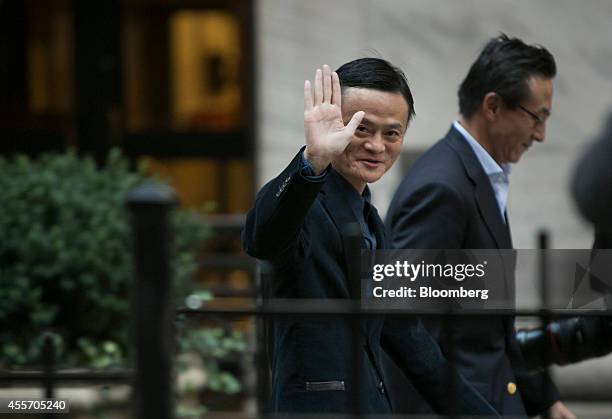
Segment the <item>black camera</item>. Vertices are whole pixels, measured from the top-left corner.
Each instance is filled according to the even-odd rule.
[[[612,352],[612,316],[581,316],[552,321],[545,327],[517,331],[516,337],[527,365],[529,369],[545,368],[553,364],[562,365],[576,363],[588,359],[602,356]]]

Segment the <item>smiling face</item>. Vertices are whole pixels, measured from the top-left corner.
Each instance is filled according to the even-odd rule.
[[[377,182],[393,164],[401,151],[404,135],[407,128],[409,111],[407,102],[401,94],[363,88],[347,88],[343,91],[342,100],[342,111],[344,123],[347,124],[355,113],[359,111],[364,111],[365,115],[361,123],[355,132],[351,141],[342,154],[336,157],[332,163],[334,168],[361,193],[367,183]]]
[[[534,141],[543,142],[545,138],[546,122],[551,112],[553,91],[553,83],[551,79],[534,76],[528,80],[529,93],[528,98],[515,109],[510,109],[504,106],[500,106],[500,114],[491,137],[495,139],[491,144],[493,156],[498,163],[517,163],[525,151],[531,146]]]

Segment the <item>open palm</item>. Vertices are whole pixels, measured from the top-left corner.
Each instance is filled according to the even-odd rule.
[[[309,161],[320,170],[324,169],[336,155],[341,154],[349,143],[357,127],[363,118],[364,112],[356,112],[347,125],[344,125],[341,109],[341,90],[338,75],[330,70],[329,66],[324,65],[322,70],[318,68],[315,75],[314,92],[314,98],[311,90],[311,86],[308,80],[304,83],[304,123],[306,139],[306,156]]]

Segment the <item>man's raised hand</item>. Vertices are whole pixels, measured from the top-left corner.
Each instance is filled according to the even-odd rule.
[[[312,166],[316,174],[320,174],[330,164],[334,157],[342,153],[348,145],[354,133],[364,116],[364,111],[356,112],[345,127],[341,110],[341,88],[337,73],[332,71],[328,65],[323,65],[323,69],[316,69],[314,88],[314,99],[312,92],[310,81],[306,80],[304,86],[304,122],[306,141],[306,148],[304,152],[304,156]]]

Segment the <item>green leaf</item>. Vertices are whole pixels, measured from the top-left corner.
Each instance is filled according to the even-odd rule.
[[[128,216],[124,199],[129,190],[144,180],[143,172],[131,171],[129,162],[118,149],[112,149],[102,167],[90,156],[79,156],[75,150],[45,154],[34,160],[24,155],[0,158],[0,289],[0,334],[2,366],[11,368],[38,363],[44,337],[49,330],[61,365],[106,368],[127,363],[132,358],[129,325],[129,289],[133,271]],[[204,224],[202,212],[211,211],[213,203],[199,211],[185,210],[174,211],[171,221],[174,232],[174,244],[171,263],[176,304],[183,304],[186,296],[193,295],[202,303],[214,298],[209,291],[194,287],[192,276],[198,267],[197,256],[203,242],[212,235],[210,228]],[[231,374],[219,370],[219,362],[245,349],[243,335],[227,332],[219,328],[202,328],[199,323],[187,321],[176,326],[179,330],[178,347],[183,351],[196,352],[201,358],[210,377],[210,388],[228,392],[238,391],[239,383]]]

